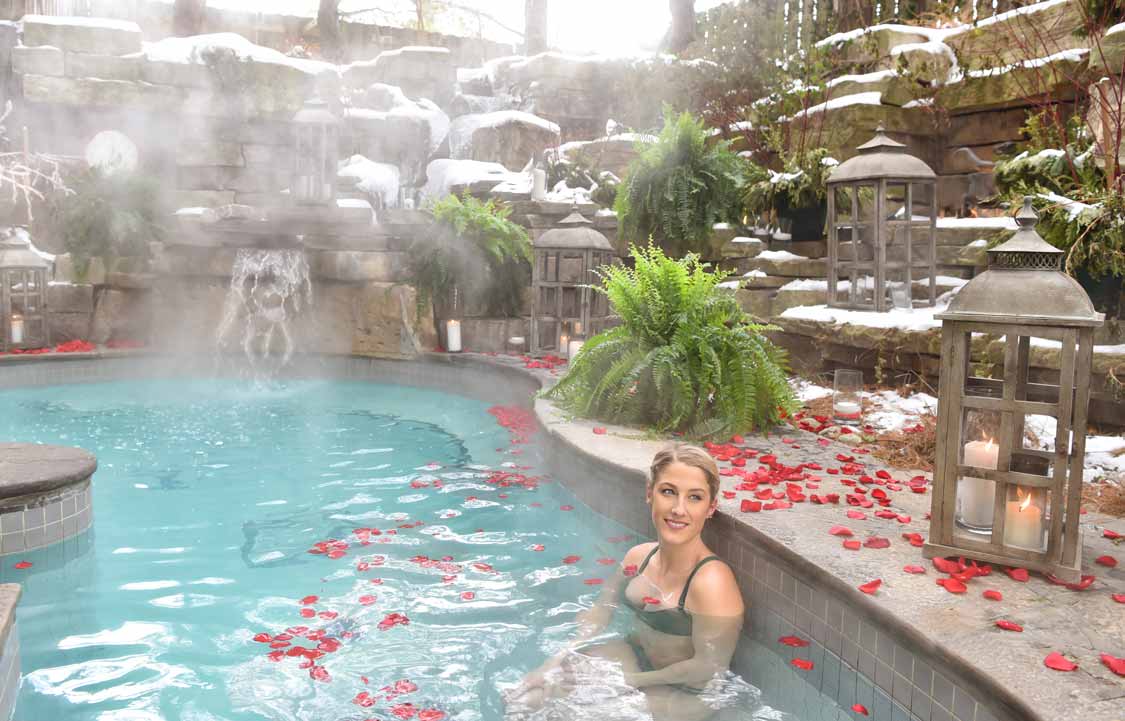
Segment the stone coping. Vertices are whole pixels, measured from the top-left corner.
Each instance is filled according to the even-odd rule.
[[[1101,536],[1105,527],[1125,534],[1125,520],[1091,513],[1082,516],[1084,572],[1099,577],[1092,587],[1080,593],[1052,585],[1036,574],[1026,583],[1015,582],[997,568],[991,576],[972,580],[965,595],[950,594],[934,583],[940,575],[900,534],[913,531],[928,536],[930,495],[903,491],[893,495],[893,509],[910,517],[909,523],[874,518],[870,509],[864,521],[847,519],[844,505],[799,503],[784,511],[743,514],[738,508],[742,498],[720,499],[719,515],[740,526],[762,546],[863,611],[928,655],[962,673],[975,687],[980,699],[993,699],[1023,719],[1042,721],[1080,718],[1084,721],[1120,721],[1121,680],[1100,663],[1098,653],[1125,656],[1125,615],[1110,594],[1125,593],[1125,573],[1094,564],[1095,557],[1115,554],[1114,544]],[[548,400],[538,396],[533,405],[544,430],[574,453],[596,458],[600,464],[635,479],[639,495],[652,457],[669,439],[654,439],[643,430],[571,417]],[[819,462],[826,468],[839,466],[836,453],[855,455],[855,450],[842,444],[819,445],[814,434],[785,429],[786,444],[779,436],[747,436],[746,446],[776,455],[781,463]],[[848,526],[860,539],[873,534],[891,539],[890,549],[848,551],[827,531],[834,525]],[[522,364],[507,357],[462,355],[461,362],[481,362],[517,368],[536,377],[544,389],[553,385],[559,375],[541,370],[523,370]],[[1045,668],[1042,659],[1053,650],[1075,657],[1080,671],[1071,675]],[[823,475],[820,493],[851,491],[831,475]],[[857,586],[879,577],[884,583],[874,597],[860,592]],[[1001,619],[1019,622],[1026,630],[1018,634],[1001,630],[994,623]],[[1001,590],[1003,602],[991,602],[980,596],[985,589]],[[907,574],[902,569],[906,564],[926,567],[925,574]],[[733,491],[737,477],[722,477],[722,490]],[[902,482],[915,474],[895,470],[891,474]],[[593,434],[595,425],[607,427],[606,434]],[[868,474],[882,466],[868,462]]]
[[[0,585],[0,648],[3,648],[4,644],[16,621],[16,608],[23,589],[19,584],[9,583]]]
[[[1109,594],[1125,592],[1125,572],[1094,565],[1094,557],[1114,554],[1114,545],[1100,534],[1105,527],[1125,534],[1125,521],[1090,513],[1082,517],[1084,570],[1099,577],[1091,588],[1080,593],[1053,586],[1037,574],[1022,584],[997,571],[987,578],[971,580],[968,594],[952,595],[933,584],[938,575],[919,550],[900,539],[903,532],[929,533],[923,518],[929,508],[930,496],[903,492],[894,495],[894,509],[912,519],[906,523],[869,517],[862,521],[846,519],[843,505],[799,503],[784,511],[752,514],[739,512],[740,497],[720,500],[721,524],[732,523],[772,555],[843,598],[880,625],[967,679],[978,699],[994,699],[999,707],[1011,710],[1013,718],[1043,721],[1078,718],[1088,721],[1120,721],[1121,680],[1099,663],[1098,652],[1125,656],[1125,618]],[[533,407],[544,430],[565,454],[577,455],[636,483],[639,497],[652,455],[667,442],[639,429],[572,418],[548,400],[536,396]],[[782,463],[820,462],[825,468],[836,466],[835,453],[855,454],[855,450],[841,444],[820,445],[813,434],[785,429],[786,442],[779,436],[748,436],[746,446],[777,455]],[[503,373],[516,385],[550,387],[559,378],[559,371],[527,370],[518,358],[491,354],[426,354],[421,359],[424,363]],[[827,533],[832,525],[847,525],[860,537],[877,534],[891,539],[891,548],[853,552],[841,549],[840,539]],[[1051,650],[1069,654],[1081,668],[1074,674],[1051,671],[1042,662]],[[874,597],[859,592],[856,586],[879,577],[884,583]],[[824,476],[820,493],[849,491],[832,476]],[[1003,632],[994,626],[1000,618],[1024,625],[1024,633]],[[980,594],[985,588],[1002,591],[1003,602],[985,601]],[[908,564],[926,567],[926,574],[905,574],[901,568]],[[734,491],[733,477],[722,477],[724,491]],[[23,357],[34,361],[63,359],[57,355]],[[74,358],[96,359],[106,354],[69,354]],[[595,425],[606,425],[606,434],[593,434]],[[892,473],[900,480],[914,474]],[[146,355],[114,351],[113,355]]]
[[[9,499],[44,494],[53,490],[83,482],[92,476],[97,467],[96,458],[87,451],[72,447],[37,444],[0,442],[0,504]]]

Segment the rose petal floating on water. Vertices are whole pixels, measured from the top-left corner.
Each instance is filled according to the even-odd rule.
[[[881,579],[875,579],[859,586],[858,589],[864,593],[871,595],[875,594],[883,582]]]
[[[375,703],[375,698],[371,697],[369,693],[363,690],[352,699],[352,703],[364,707],[372,707]]]
[[[270,643],[273,639],[269,634],[265,633],[257,633],[253,638],[254,642],[265,643]]]
[[[906,565],[903,569],[906,573],[915,574],[923,574],[926,572],[924,567],[915,565]]]
[[[310,670],[309,676],[316,681],[324,682],[326,683],[331,681],[331,678],[327,670],[322,666],[313,666]]]
[[[636,576],[638,568],[637,565],[633,564],[628,564],[623,567],[623,574],[628,577]]]
[[[461,593],[461,599],[465,601],[472,601],[475,597],[475,593],[471,591],[465,591]]]
[[[13,567],[21,570],[29,568],[33,566],[32,562],[26,561],[20,561],[15,563]]]
[[[808,641],[796,636],[788,635],[790,636],[784,636],[778,639],[778,642],[785,645],[793,647],[806,647],[810,645]]]
[[[581,557],[577,555],[569,555],[564,558],[562,562],[569,565],[574,564],[580,561]]]
[[[417,710],[412,703],[401,703],[391,707],[391,713],[398,718],[404,720],[413,718],[416,714]]]
[[[418,717],[419,721],[442,721],[445,717],[445,712],[437,709],[423,709],[418,712]]]
[[[363,595],[358,599],[360,604],[365,605],[370,605],[376,602],[377,597],[373,595]]]
[[[1095,559],[1095,562],[1101,565],[1112,568],[1117,566],[1117,560],[1113,556],[1103,555]]]
[[[299,613],[302,617],[309,618],[315,617],[316,613],[315,609],[309,608],[302,608]]]
[[[847,517],[854,520],[862,520],[866,519],[866,514],[860,511],[852,510],[848,510],[846,513]]]
[[[543,551],[545,548],[543,544],[534,544],[531,548],[531,550],[538,552]]]
[[[1125,537],[1125,535],[1109,529],[1103,529],[1103,537],[1112,540],[1117,540]]]
[[[1044,664],[1049,668],[1054,670],[1067,672],[1076,670],[1079,666],[1074,663],[1058,652],[1051,652],[1044,660]]]
[[[856,703],[851,706],[851,710],[856,713],[860,714],[864,716],[868,716],[869,714],[868,709],[863,705],[859,703]]]
[[[599,558],[596,563],[603,565],[615,565],[619,562],[615,559],[611,558]]]
[[[995,623],[996,626],[1004,630],[1016,632],[1022,632],[1023,628],[1021,625],[1007,620],[997,620]]]
[[[814,667],[814,663],[808,660],[797,658],[795,658],[790,661],[790,664],[799,669],[808,671]]]
[[[996,601],[1001,601],[1003,597],[1000,591],[993,590],[990,589],[983,592],[983,597],[989,600]]]
[[[604,581],[604,579],[598,578],[589,578],[584,580],[584,584],[592,586],[595,585],[601,585]]]
[[[1115,674],[1121,676],[1125,676],[1125,658],[1118,658],[1106,653],[1101,653],[1099,657],[1102,663]]]
[[[574,506],[570,505],[561,505],[559,510],[566,511],[570,511],[574,510]]]

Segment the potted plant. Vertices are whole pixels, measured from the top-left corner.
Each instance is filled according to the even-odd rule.
[[[791,241],[807,241],[823,239],[827,213],[827,179],[832,167],[838,164],[825,148],[815,148],[805,152],[800,152],[789,156],[780,172],[768,170],[746,186],[744,200],[748,213],[760,216],[773,216],[783,228],[788,227]]]

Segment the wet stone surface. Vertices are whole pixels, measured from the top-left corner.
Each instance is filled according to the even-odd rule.
[[[97,467],[97,461],[93,455],[82,449],[50,445],[15,443],[0,443],[0,499],[23,496],[45,492],[83,481],[91,476]]]

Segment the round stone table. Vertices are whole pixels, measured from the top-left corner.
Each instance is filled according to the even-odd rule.
[[[92,521],[91,478],[97,467],[96,457],[86,451],[72,447],[19,443],[0,443],[0,555],[20,553],[44,547],[82,533],[88,529]]]

